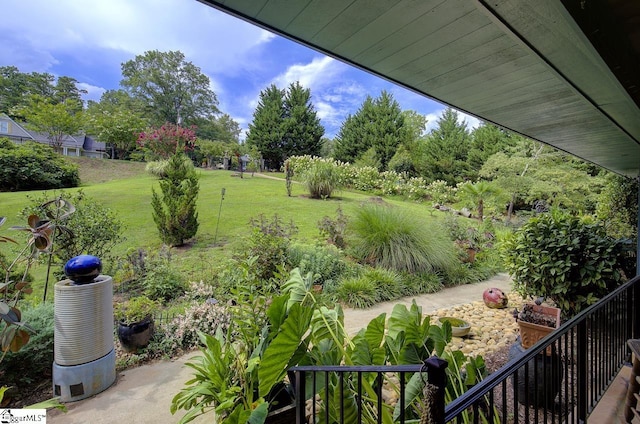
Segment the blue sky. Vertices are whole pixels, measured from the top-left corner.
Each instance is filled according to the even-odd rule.
[[[148,50],[171,51],[179,50],[211,80],[211,85],[218,98],[220,111],[231,115],[246,131],[261,92],[272,83],[283,89],[296,80],[311,90],[313,103],[326,130],[326,136],[333,137],[348,114],[354,114],[367,96],[377,97],[383,89],[391,92],[403,109],[411,109],[427,116],[429,128],[433,126],[445,106],[264,30],[192,0],[2,0],[3,15],[0,24],[0,66],[17,66],[21,72],[47,72],[57,76],[74,77],[88,93],[84,100],[98,100],[105,89],[118,89],[121,78],[121,64]],[[479,124],[474,117],[462,116],[470,127]]]

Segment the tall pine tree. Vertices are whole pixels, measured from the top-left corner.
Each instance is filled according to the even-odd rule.
[[[386,169],[389,162],[394,155],[399,145],[410,138],[410,130],[405,124],[405,119],[399,105],[390,93],[383,91],[378,98],[372,99],[369,95],[355,115],[349,115],[343,124],[335,140],[334,155],[336,159],[353,163],[368,151],[375,150],[376,159],[382,170]]]
[[[309,89],[305,89],[297,82],[291,84],[286,91],[278,89],[274,84],[260,93],[260,99],[253,116],[253,121],[249,126],[246,142],[249,147],[253,147],[260,151],[267,167],[274,169],[279,169],[287,158],[294,155],[320,155],[322,146],[321,140],[324,133],[323,128],[311,102],[311,94]]]
[[[465,122],[458,123],[458,112],[448,107],[437,121],[438,126],[426,137],[426,143],[422,143],[422,157],[419,163],[418,170],[421,176],[431,180],[443,180],[452,185],[470,177],[470,169],[467,159],[470,147],[470,136]]]

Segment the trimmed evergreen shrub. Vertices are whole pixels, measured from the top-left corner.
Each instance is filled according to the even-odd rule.
[[[169,246],[182,246],[186,240],[195,236],[198,226],[196,207],[196,201],[199,189],[198,177],[191,161],[185,159],[185,155],[181,153],[173,156],[169,159],[165,171],[165,176],[161,177],[160,182],[161,195],[152,189],[152,215],[158,229],[161,240]]]
[[[0,138],[0,191],[21,191],[76,187],[80,184],[79,172],[77,165],[66,161],[64,157],[56,153],[51,147],[35,142],[28,142],[18,146],[6,138]]]

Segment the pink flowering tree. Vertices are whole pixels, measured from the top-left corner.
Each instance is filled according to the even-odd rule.
[[[196,126],[184,127],[167,122],[159,128],[153,128],[145,132],[141,132],[136,142],[140,147],[149,152],[156,158],[167,159],[177,153],[193,150],[196,140]]]

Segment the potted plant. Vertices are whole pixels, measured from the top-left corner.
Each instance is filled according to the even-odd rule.
[[[518,377],[517,384],[519,402],[524,404],[527,397],[525,393],[529,393],[528,402],[532,406],[549,405],[553,403],[561,387],[563,376],[563,363],[553,344],[529,362],[529,373],[522,367],[517,372]],[[528,303],[524,305],[522,311],[513,310],[520,330],[521,344],[516,343],[511,348],[509,353],[510,359],[519,355],[560,326],[560,309],[539,304],[537,300],[536,303]]]
[[[114,305],[114,314],[118,324],[118,338],[123,349],[127,352],[135,353],[139,348],[143,348],[147,346],[154,332],[154,326],[153,313],[158,309],[158,304],[145,296],[138,296],[132,298],[125,302]]]
[[[526,303],[523,307],[522,311],[515,311],[514,315],[519,326],[521,341],[523,348],[527,349],[556,329],[560,327],[560,309],[539,304]],[[547,354],[550,354],[550,348],[547,348]]]

